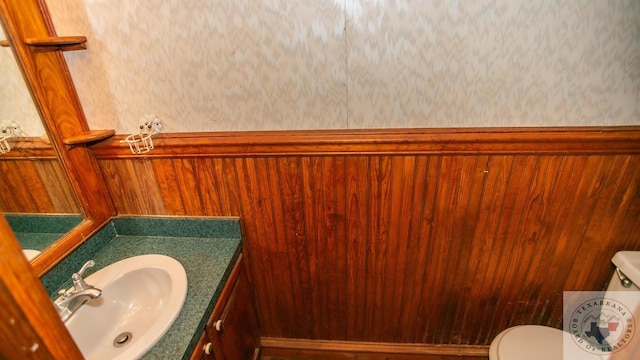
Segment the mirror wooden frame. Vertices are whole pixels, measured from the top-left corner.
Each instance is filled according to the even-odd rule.
[[[22,253],[21,247],[12,235],[10,227],[4,218],[0,213],[0,305],[3,309],[0,313],[0,358],[13,359],[31,358],[44,359],[83,359],[82,355],[51,304],[51,300],[39,280],[33,272],[29,263]]]
[[[98,163],[87,144],[100,138],[95,131],[90,131],[63,55],[64,50],[84,49],[84,43],[75,41],[83,37],[58,37],[53,26],[44,0],[0,0],[0,20],[4,26],[6,35],[40,114],[45,128],[75,191],[85,220],[78,226],[61,238],[33,261],[32,266],[37,277],[43,275],[103,226],[116,214],[115,207],[102,177]],[[106,136],[114,132],[106,130],[97,132]],[[66,43],[70,39],[74,40],[72,44]]]

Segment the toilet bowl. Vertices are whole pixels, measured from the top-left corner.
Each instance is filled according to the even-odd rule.
[[[522,325],[509,328],[498,334],[491,343],[490,350],[489,359],[494,360],[508,360],[512,359],[527,360],[540,360],[540,344],[544,344],[544,347],[550,350],[555,349],[560,349],[556,352],[550,351],[545,354],[544,360],[563,360],[562,346],[563,336],[563,331],[553,328],[535,325]]]
[[[562,345],[567,344],[571,345],[573,340],[569,333],[558,329],[544,326],[534,325],[522,325],[509,328],[501,332],[491,343],[489,357],[490,360],[604,360],[610,358],[605,355],[595,355],[584,351],[578,347],[569,346],[565,347]]]
[[[573,336],[569,332],[549,327],[537,325],[521,325],[505,329],[495,337],[490,346],[489,353],[489,360],[571,360],[640,359],[638,351],[640,339],[640,331],[633,333],[628,342],[634,345],[625,345],[623,349],[619,351],[598,353],[587,349],[588,345],[577,336]],[[621,325],[634,328],[640,326],[640,315],[637,310],[640,306],[640,288],[635,284],[640,284],[640,252],[624,251],[615,254],[612,261],[617,267],[609,283],[606,293],[599,299],[610,299],[618,301],[628,309],[620,320],[629,321],[637,319],[638,323],[625,323]],[[601,315],[610,315],[606,308],[595,313],[599,322]],[[571,326],[571,321],[565,320],[565,327]]]

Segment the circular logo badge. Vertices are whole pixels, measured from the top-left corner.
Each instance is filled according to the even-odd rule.
[[[596,298],[580,304],[572,314],[570,321],[570,333],[575,344],[582,349],[593,354],[610,354],[620,351],[630,344],[635,332],[635,323],[632,311],[624,304],[618,300],[607,298]]]

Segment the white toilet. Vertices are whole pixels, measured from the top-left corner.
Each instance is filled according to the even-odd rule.
[[[564,319],[566,328],[576,327],[580,324],[587,324],[587,320],[614,319],[612,327],[598,331],[600,338],[602,333],[612,329],[608,336],[615,332],[622,345],[619,350],[600,352],[586,341],[575,335],[582,333],[576,330],[573,335],[568,332],[549,327],[534,325],[525,325],[508,328],[497,335],[490,345],[489,360],[542,360],[640,359],[640,331],[636,331],[635,327],[640,327],[640,288],[635,284],[640,284],[640,251],[622,251],[615,254],[611,261],[617,267],[613,274],[604,297],[599,298],[605,300],[612,299],[610,304],[618,307],[593,307],[596,311],[589,309],[590,301],[585,302],[583,309],[578,309],[571,314],[570,319]],[[579,317],[596,315],[582,322]],[[593,321],[589,323],[593,331]],[[617,308],[618,312],[608,310]],[[589,338],[592,343],[595,338]],[[595,326],[603,324],[599,322]]]

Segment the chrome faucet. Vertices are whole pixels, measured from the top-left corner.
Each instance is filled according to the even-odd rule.
[[[73,283],[73,287],[66,290],[64,289],[59,291],[60,296],[54,301],[54,305],[62,321],[65,322],[88,300],[97,298],[101,295],[102,290],[98,289],[93,286],[86,283],[82,276],[86,269],[94,266],[95,262],[92,260],[88,260],[78,272],[73,274],[71,278]]]

